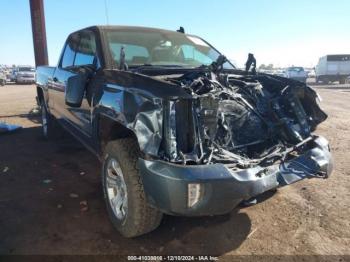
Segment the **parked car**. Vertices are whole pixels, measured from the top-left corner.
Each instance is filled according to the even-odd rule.
[[[15,82],[16,80],[17,68],[12,68],[10,74],[10,80],[11,82]]]
[[[309,69],[308,73],[307,71],[308,75],[308,78],[316,78],[316,76],[315,69]]]
[[[339,81],[340,84],[344,84],[347,77],[350,76],[350,54],[341,54],[337,55],[327,55],[320,58],[315,70],[316,72],[316,83],[321,82],[326,83]]]
[[[286,75],[285,70],[276,70],[273,72],[273,76],[274,75],[282,77],[286,77]]]
[[[7,81],[10,81],[11,79],[11,71],[13,71],[9,68],[7,68],[7,70],[5,72]]]
[[[0,70],[0,85],[3,86],[6,84],[6,73],[5,75],[4,71]]]
[[[287,68],[284,73],[285,77],[299,81],[306,83],[307,77],[308,79],[308,74],[304,69],[303,67],[298,67],[292,66]]]
[[[255,58],[250,53],[246,71],[238,70],[221,54],[207,42],[199,37],[178,32],[151,28],[120,26],[94,26],[72,33],[68,38],[56,67],[41,66],[37,68],[37,98],[42,114],[42,129],[45,137],[55,139],[61,134],[58,124],[68,131],[96,155],[102,163],[102,185],[108,213],[114,226],[126,237],[135,237],[149,232],[158,227],[163,214],[193,216],[217,215],[228,213],[240,203],[270,190],[308,178],[320,177],[327,178],[332,170],[332,158],[327,140],[312,133],[318,125],[327,118],[317,102],[318,95],[311,87],[295,80],[254,72]]]
[[[350,84],[350,76],[346,78],[345,82],[346,84]]]
[[[35,83],[35,68],[30,66],[20,66],[16,69],[15,74],[15,82],[18,83]]]

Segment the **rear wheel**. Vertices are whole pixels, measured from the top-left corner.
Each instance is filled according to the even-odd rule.
[[[162,218],[162,213],[156,209],[148,205],[146,200],[142,182],[139,172],[137,162],[139,154],[138,146],[135,140],[130,138],[126,138],[109,142],[106,146],[102,171],[102,179],[104,195],[109,215],[112,223],[121,234],[126,237],[135,237],[150,232],[158,227]]]

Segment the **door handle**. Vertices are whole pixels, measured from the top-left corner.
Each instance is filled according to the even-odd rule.
[[[53,80],[54,82],[58,82],[58,78],[57,77],[53,77]]]

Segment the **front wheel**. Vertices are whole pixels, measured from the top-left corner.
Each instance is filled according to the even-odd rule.
[[[112,223],[122,235],[129,238],[139,236],[149,232],[157,228],[162,220],[162,213],[147,204],[145,194],[141,178],[139,172],[137,162],[139,154],[138,144],[134,139],[126,138],[109,142],[106,147],[104,157],[102,172],[102,179],[104,195],[108,213]]]

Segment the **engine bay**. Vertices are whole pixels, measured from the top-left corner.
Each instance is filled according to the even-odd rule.
[[[192,71],[176,77],[167,77],[165,80],[182,87],[187,92],[191,95],[192,99],[179,99],[169,100],[164,108],[165,114],[164,120],[165,150],[161,154],[164,159],[171,162],[187,165],[224,163],[235,169],[252,167],[257,165],[265,166],[297,156],[306,150],[312,142],[312,133],[318,124],[325,120],[327,116],[319,107],[317,101],[317,93],[311,88],[300,82],[263,74],[233,74],[208,68],[207,70]]]

